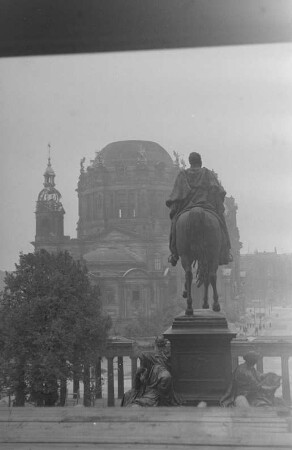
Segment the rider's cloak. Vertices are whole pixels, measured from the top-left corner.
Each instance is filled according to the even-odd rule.
[[[223,214],[224,210],[223,204],[226,193],[214,172],[204,167],[202,168],[194,168],[190,168],[185,170],[181,170],[176,178],[174,186],[169,198],[166,202],[166,206],[170,207],[170,218],[173,218],[174,215],[178,213],[196,206],[215,211],[219,214]]]

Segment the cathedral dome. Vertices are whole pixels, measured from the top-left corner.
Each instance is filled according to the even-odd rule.
[[[139,160],[143,159],[148,162],[157,163],[162,162],[168,165],[173,165],[172,159],[166,150],[158,144],[154,142],[150,141],[136,140],[129,140],[125,141],[119,141],[111,143],[102,149],[99,153],[102,158],[104,162],[105,166],[109,166],[113,163],[117,161],[132,162],[136,163]]]

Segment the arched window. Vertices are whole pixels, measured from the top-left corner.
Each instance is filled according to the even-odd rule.
[[[103,204],[102,199],[102,195],[99,194],[97,198],[97,206],[98,210],[102,208],[103,205],[102,202]]]
[[[161,269],[161,258],[159,254],[156,254],[154,258],[154,270],[156,271],[160,271]]]
[[[136,216],[136,197],[136,193],[130,191],[128,194],[128,217],[131,218],[135,218]]]
[[[122,162],[121,162],[116,165],[116,176],[118,180],[120,180],[125,177],[127,173],[126,168]]]
[[[116,201],[118,217],[120,218],[124,218],[127,217],[127,203],[126,192],[124,191],[118,191],[116,195]]]

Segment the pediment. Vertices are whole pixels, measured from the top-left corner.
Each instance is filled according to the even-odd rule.
[[[83,256],[83,257],[87,262],[121,264],[122,263],[132,264],[134,263],[139,265],[144,263],[142,255],[135,251],[129,248],[125,242],[126,240],[123,234],[118,235],[111,232],[103,239],[89,249],[87,251]],[[116,241],[114,238],[116,235]]]
[[[84,260],[88,262],[95,263],[105,264],[106,263],[116,264],[127,263],[131,264],[136,263],[140,264],[144,262],[139,256],[127,249],[119,246],[113,246],[113,245],[109,247],[102,246],[90,251],[83,255]]]
[[[107,232],[100,236],[99,242],[106,243],[118,242],[122,242],[125,243],[125,242],[133,240],[133,236],[134,237],[132,233],[128,233],[120,230],[114,229],[110,230],[112,231]]]

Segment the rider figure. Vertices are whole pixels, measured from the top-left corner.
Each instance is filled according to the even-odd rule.
[[[166,202],[166,206],[170,208],[170,217],[172,221],[171,225],[170,240],[170,248],[171,254],[168,261],[175,267],[179,258],[176,246],[176,237],[175,232],[177,219],[181,213],[189,210],[194,207],[200,207],[213,213],[218,218],[221,228],[223,237],[219,265],[226,264],[232,261],[232,257],[230,253],[231,245],[224,215],[224,200],[226,193],[214,172],[202,166],[201,154],[192,151],[189,157],[190,168],[181,170],[176,178],[174,186],[169,198]]]

